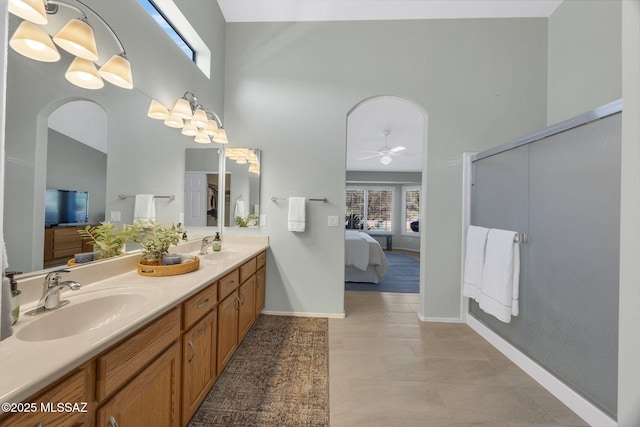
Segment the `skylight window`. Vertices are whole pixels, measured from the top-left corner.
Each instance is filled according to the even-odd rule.
[[[178,47],[194,62],[196,62],[196,53],[182,36],[173,26],[169,20],[161,11],[152,0],[138,0],[145,10],[158,24]]]
[[[188,20],[182,13],[173,0],[137,0],[144,9],[160,26],[176,44],[198,67],[209,79],[210,73],[211,51],[201,38]]]

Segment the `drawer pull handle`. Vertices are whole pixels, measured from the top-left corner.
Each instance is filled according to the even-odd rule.
[[[191,362],[195,356],[195,347],[192,341],[188,341],[190,342],[188,344],[190,348],[192,353],[188,360],[188,363],[192,363]]]
[[[199,304],[198,304],[197,308],[202,308],[207,305],[210,301],[208,297],[207,299],[206,299],[202,302]]]
[[[237,296],[235,297],[236,305],[236,309],[239,310],[240,308],[241,302],[239,297]]]
[[[111,416],[109,419],[109,425],[112,427],[119,427],[119,425],[114,416]]]

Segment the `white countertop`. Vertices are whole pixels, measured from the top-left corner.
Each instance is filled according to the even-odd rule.
[[[62,290],[61,299],[69,299],[72,303],[59,309],[34,316],[25,316],[25,312],[35,306],[35,300],[21,307],[19,320],[14,326],[14,332],[12,336],[0,342],[0,403],[22,401],[116,343],[144,325],[171,309],[206,286],[234,269],[250,258],[268,248],[268,238],[246,238],[231,242],[225,240],[222,251],[200,256],[200,268],[196,271],[181,275],[161,277],[140,276],[129,261],[128,268],[113,268],[113,276],[90,283],[83,282],[74,276],[75,269],[62,280],[77,280],[84,284],[77,292]],[[28,341],[21,339],[21,331],[31,323],[59,311],[72,307],[74,300],[86,300],[94,296],[105,296],[137,291],[143,293],[148,300],[142,308],[131,315],[105,322],[95,329],[63,338],[37,341]],[[91,266],[79,273],[75,276],[86,276],[91,273]],[[96,263],[94,268],[104,270],[106,264]],[[193,250],[193,244],[188,249]]]

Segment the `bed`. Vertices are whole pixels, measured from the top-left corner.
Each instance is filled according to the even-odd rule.
[[[354,230],[346,230],[345,237],[345,281],[352,282],[359,282],[378,283],[383,279],[387,272],[388,268],[388,263],[380,244],[372,237],[366,233]]]

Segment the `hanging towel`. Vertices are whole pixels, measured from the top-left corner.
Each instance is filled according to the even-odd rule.
[[[288,224],[288,231],[299,232],[305,232],[305,197],[289,197]]]
[[[134,215],[134,222],[142,223],[146,223],[156,220],[156,211],[155,200],[154,195],[150,194],[138,194],[135,196]]]
[[[2,271],[1,269],[2,277],[0,295],[0,341],[12,335],[13,334],[13,330],[11,326],[12,322],[11,314],[12,304],[11,292],[9,279],[4,276],[8,266],[8,262],[4,240],[2,240]]]
[[[244,200],[240,199],[237,199],[235,205],[235,213],[234,217],[240,217],[244,218],[246,216]]]
[[[517,233],[513,231],[491,229],[488,233],[481,289],[479,300],[480,308],[504,322],[509,323],[512,315],[518,316],[519,278],[520,266],[519,245],[515,240]]]
[[[472,225],[468,227],[467,233],[466,248],[464,266],[463,295],[467,297],[472,298],[478,302],[479,298],[485,259],[485,250],[489,229],[482,227]]]

